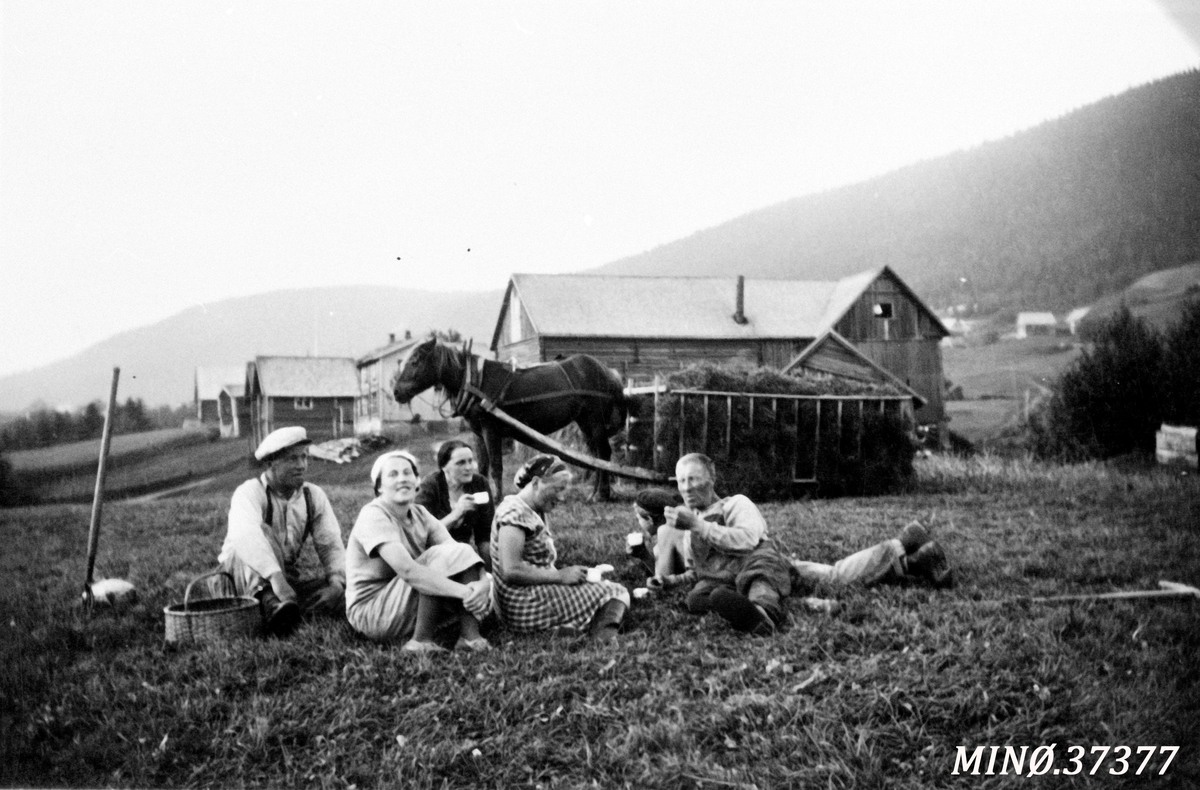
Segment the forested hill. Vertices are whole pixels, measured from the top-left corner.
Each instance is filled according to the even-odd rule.
[[[860,184],[785,201],[643,253],[598,268],[597,273],[725,275],[814,279],[834,278],[886,264],[894,268],[932,307],[975,302],[981,312],[1023,309],[1064,309],[1087,304],[1152,272],[1200,260],[1200,71],[1193,70],[1127,91],[1005,139],[910,166]]]

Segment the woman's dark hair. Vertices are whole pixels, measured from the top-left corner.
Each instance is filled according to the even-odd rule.
[[[650,515],[651,521],[655,526],[660,526],[665,523],[666,518],[664,512],[665,507],[678,505],[682,502],[676,492],[665,489],[652,488],[639,491],[635,498],[635,504]]]
[[[444,468],[450,461],[454,451],[460,448],[472,449],[468,444],[460,440],[449,440],[442,443],[437,451],[436,462],[439,470]]]
[[[514,483],[517,488],[523,488],[530,483],[533,479],[551,475],[566,469],[565,464],[555,456],[544,454],[540,454],[535,456],[523,465],[514,476]]]

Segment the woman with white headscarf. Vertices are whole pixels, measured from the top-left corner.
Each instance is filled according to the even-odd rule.
[[[491,648],[478,626],[490,609],[490,581],[482,571],[482,560],[469,545],[454,541],[444,526],[423,507],[414,503],[420,481],[417,461],[408,451],[398,450],[379,456],[370,473],[377,497],[361,509],[349,537],[346,558],[347,581],[346,610],[350,625],[373,640],[391,642],[404,640],[403,649],[415,652],[444,652],[434,635],[443,627],[458,623],[459,635],[454,648],[479,651]]]

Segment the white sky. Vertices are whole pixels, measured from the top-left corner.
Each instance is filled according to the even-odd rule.
[[[952,0],[853,2],[442,2],[422,3],[38,2],[0,3],[0,375],[45,364],[127,329],[151,323],[199,303],[281,288],[370,283],[444,290],[500,288],[510,272],[563,272],[596,266],[668,242],[757,208],[1010,134],[1135,85],[1200,65],[1200,53],[1151,0]]]

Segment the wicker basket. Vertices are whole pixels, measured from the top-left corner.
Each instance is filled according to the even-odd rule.
[[[219,574],[227,577],[232,587],[234,578],[226,572],[218,569],[197,577],[187,586],[183,603],[164,606],[166,641],[172,643],[209,642],[223,641],[236,637],[257,635],[261,629],[262,621],[258,600],[251,597],[229,597],[202,599],[192,602],[190,596],[193,587],[202,580]]]

